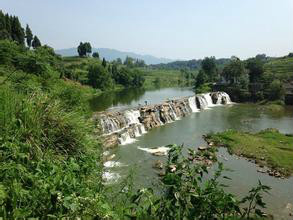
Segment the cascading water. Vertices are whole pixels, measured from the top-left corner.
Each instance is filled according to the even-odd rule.
[[[201,110],[207,109],[214,106],[225,104],[230,104],[231,102],[230,98],[228,94],[224,92],[214,92],[210,93],[200,94],[186,98],[178,99],[175,101],[168,101],[164,104],[152,106],[145,106],[138,109],[131,110],[127,110],[121,113],[119,112],[112,112],[105,114],[101,115],[100,122],[104,136],[113,137],[109,135],[115,135],[114,139],[109,138],[109,143],[118,143],[122,145],[129,144],[134,142],[136,137],[138,137],[145,133],[146,133],[146,129],[150,129],[168,123],[178,120],[181,116],[185,116],[190,114],[193,112],[197,112]]]
[[[141,123],[139,121],[140,114],[139,110],[128,110],[125,112],[125,116],[127,120],[127,123],[128,125],[133,124],[137,124]]]
[[[203,96],[207,103],[207,107],[211,107],[214,106],[211,96],[211,94],[210,93],[207,93],[203,94]]]
[[[208,104],[206,100],[203,95],[197,95],[196,97],[199,103],[200,109],[206,109],[208,106]]]
[[[171,103],[169,103],[169,107],[171,111],[171,118],[174,120],[172,121],[178,120],[178,118]]]
[[[191,96],[193,97],[189,97],[188,100],[189,105],[193,113],[194,112],[199,112],[199,108],[198,110],[196,103],[196,99],[195,96]]]
[[[136,141],[135,139],[131,138],[129,133],[127,132],[125,132],[119,135],[121,136],[118,138],[119,143],[122,145],[124,145],[132,143]]]

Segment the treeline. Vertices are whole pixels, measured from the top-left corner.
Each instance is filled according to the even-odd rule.
[[[192,70],[199,69],[203,60],[201,59],[191,59],[193,60],[183,61],[176,61],[165,64],[162,64],[150,65],[151,68],[162,69],[174,69],[179,70],[183,69],[188,70]],[[221,58],[219,59],[215,59],[215,63],[218,65],[223,65],[227,63],[231,59]]]
[[[36,35],[34,37],[31,30],[29,26],[27,25],[25,30],[22,26],[17,16],[12,16],[6,13],[5,15],[0,9],[0,40],[6,40],[4,39],[16,41],[17,43],[21,45],[25,45],[25,42],[30,49],[31,45],[34,49],[42,45],[39,39]]]
[[[212,90],[213,88],[217,90],[223,90],[229,93],[235,101],[260,101],[265,99],[268,100],[284,100],[284,84],[291,79],[289,78],[284,78],[272,72],[265,71],[264,67],[267,62],[273,59],[261,54],[243,61],[236,57],[231,57],[230,61],[221,68],[216,65],[216,61],[214,57],[207,57],[202,61],[200,70],[195,81],[195,87],[197,92],[204,92]]]

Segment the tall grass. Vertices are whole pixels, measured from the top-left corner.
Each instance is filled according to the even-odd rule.
[[[106,215],[105,202],[102,193],[101,169],[99,157],[101,146],[91,135],[92,131],[92,125],[82,117],[78,111],[65,112],[58,101],[53,101],[43,93],[36,91],[28,96],[18,94],[6,87],[0,87],[0,94],[0,199],[0,216],[11,218],[42,216],[54,216],[58,217],[67,216],[101,216]]]

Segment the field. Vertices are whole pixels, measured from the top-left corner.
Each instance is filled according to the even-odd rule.
[[[277,78],[287,81],[289,78],[289,80],[293,80],[293,57],[288,57],[284,58],[279,58],[273,59],[266,63],[265,62],[264,69],[265,67],[265,72],[270,72],[274,74]]]

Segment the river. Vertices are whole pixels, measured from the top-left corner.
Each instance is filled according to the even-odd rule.
[[[236,104],[222,106],[218,106],[189,115],[179,120],[151,130],[146,134],[137,138],[134,143],[120,146],[112,151],[116,156],[115,159],[121,163],[121,166],[109,169],[115,173],[122,177],[126,176],[133,167],[135,170],[135,180],[138,186],[146,186],[155,182],[158,178],[157,171],[152,168],[155,161],[159,159],[163,160],[165,158],[154,156],[144,151],[139,150],[138,147],[149,148],[168,145],[174,143],[179,145],[184,144],[185,147],[194,148],[205,144],[202,135],[212,132],[219,132],[228,129],[234,129],[254,132],[268,128],[277,128],[283,133],[293,133],[293,111],[292,107],[286,107],[285,112],[277,113],[262,111],[259,106],[252,104]],[[244,159],[228,154],[225,149],[220,149],[218,154],[223,156],[218,159],[223,162],[225,167],[233,170],[233,172],[224,173],[232,179],[229,183],[228,190],[240,196],[245,195],[252,187],[257,185],[258,180],[267,185],[273,187],[269,195],[265,195],[265,202],[267,202],[268,212],[274,214],[276,219],[287,219],[288,215],[284,211],[287,203],[293,203],[293,178],[284,179],[279,179],[257,172],[258,167],[254,164]],[[92,101],[92,107],[99,106],[96,110],[118,110],[138,106],[146,101],[150,104],[160,103],[168,98],[183,97],[194,94],[192,90],[188,88],[169,88],[150,91],[138,90],[123,91],[118,94],[106,94]]]

